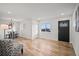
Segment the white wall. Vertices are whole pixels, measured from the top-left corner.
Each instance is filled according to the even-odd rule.
[[[23,37],[27,38],[32,39],[32,21],[28,19],[29,20],[25,20],[20,23],[20,36]]]
[[[77,4],[73,14],[72,19],[72,27],[71,25],[72,29],[71,32],[72,30],[71,35],[72,42],[76,55],[78,55],[79,57],[79,32],[76,32],[75,29],[75,12],[77,8],[78,5]]]
[[[49,39],[58,40],[58,25],[57,20],[51,19],[43,19],[45,20],[40,20],[39,27],[40,27],[41,24],[48,23],[51,25],[51,32],[41,32],[41,28],[38,29],[40,30],[39,35],[39,37],[42,38]]]
[[[0,39],[4,39],[4,30],[0,29]]]
[[[36,20],[32,20],[32,39],[34,39],[38,37],[38,22]]]
[[[65,16],[57,19],[49,18],[49,19],[43,19],[43,20],[40,20],[40,23],[39,23],[40,25],[39,26],[40,27],[41,24],[43,24],[43,23],[49,23],[51,25],[51,32],[41,32],[41,29],[39,29],[40,30],[39,35],[40,38],[45,38],[45,39],[52,39],[52,40],[56,40],[57,41],[58,40],[58,21],[61,21],[61,20],[71,20],[71,17],[70,16]],[[70,32],[71,35],[71,32]],[[71,38],[70,41],[71,41]],[[71,24],[71,23],[70,24]],[[70,25],[71,26],[71,25]]]

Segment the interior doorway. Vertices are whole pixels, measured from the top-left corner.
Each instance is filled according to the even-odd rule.
[[[37,21],[38,20],[33,20],[32,23],[32,39],[39,38],[39,25]]]

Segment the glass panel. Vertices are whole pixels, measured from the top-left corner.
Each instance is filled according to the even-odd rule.
[[[60,23],[60,27],[67,27],[68,25],[68,23]]]
[[[46,32],[50,32],[51,25],[47,23],[45,23],[41,25],[41,31]]]

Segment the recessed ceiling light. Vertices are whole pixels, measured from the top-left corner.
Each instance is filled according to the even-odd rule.
[[[10,10],[9,12],[8,10],[8,14],[11,14]]]
[[[39,17],[37,20],[41,20]]]
[[[64,15],[64,13],[61,13],[61,15]]]

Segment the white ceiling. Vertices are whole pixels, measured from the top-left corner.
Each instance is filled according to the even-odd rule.
[[[3,19],[7,18],[6,19],[10,18],[14,18],[16,20],[17,19],[21,20],[22,19],[37,18],[43,18],[47,17],[45,18],[49,17],[53,17],[60,16],[61,13],[64,13],[64,15],[71,15],[73,12],[76,4],[74,3],[15,3],[17,4],[13,3],[5,4],[6,3],[2,4],[4,3],[0,3],[0,18],[5,18]],[[8,12],[10,13],[12,14],[8,14]]]

